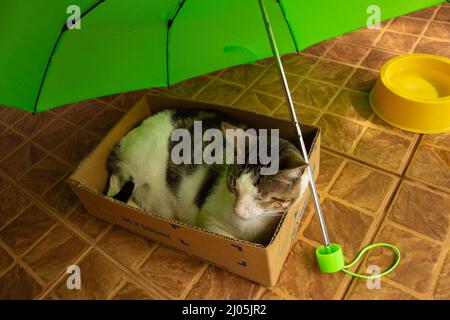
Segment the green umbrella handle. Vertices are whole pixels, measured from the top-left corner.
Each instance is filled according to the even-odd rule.
[[[394,245],[387,243],[376,243],[367,246],[361,250],[353,261],[345,266],[344,261],[344,255],[341,246],[337,244],[332,244],[327,248],[323,246],[316,249],[316,255],[320,270],[326,273],[332,273],[342,271],[352,276],[365,279],[372,279],[381,277],[387,275],[395,269],[401,260],[401,255],[399,249]],[[360,260],[366,252],[377,247],[385,247],[391,249],[395,253],[396,257],[395,262],[386,270],[380,274],[372,275],[364,275],[355,273],[348,270]]]
[[[280,80],[284,93],[289,112],[296,131],[303,156],[306,163],[310,189],[313,195],[314,206],[319,221],[324,243],[324,245],[316,249],[316,255],[319,266],[322,272],[333,273],[333,272],[342,271],[353,276],[367,279],[380,277],[389,273],[397,266],[400,261],[400,251],[393,245],[385,243],[380,243],[369,245],[360,252],[354,261],[347,265],[344,264],[344,256],[340,245],[330,243],[323,213],[321,208],[319,196],[316,188],[313,174],[309,163],[308,152],[304,142],[302,131],[295,111],[294,105],[280,56],[267,12],[264,4],[264,0],[259,0],[259,4],[270,44],[279,74]],[[390,248],[394,250],[397,257],[395,263],[387,270],[381,274],[372,276],[360,275],[347,270],[352,266],[361,258],[364,253],[373,248],[382,246]]]

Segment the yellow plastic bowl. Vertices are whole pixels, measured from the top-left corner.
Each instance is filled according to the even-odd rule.
[[[438,56],[423,54],[413,54],[409,55],[403,55],[392,59],[383,66],[380,76],[370,94],[370,103],[375,113],[386,122],[401,129],[417,133],[440,133],[450,131],[450,59]]]

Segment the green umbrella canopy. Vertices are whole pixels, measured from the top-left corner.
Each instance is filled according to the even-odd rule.
[[[260,10],[257,0],[13,0],[0,0],[0,104],[29,111],[42,111],[66,104],[105,95],[153,87],[164,87],[186,79],[235,65],[250,63],[272,55]],[[264,0],[281,54],[298,52],[316,43],[365,26],[368,18],[367,8],[374,4],[380,7],[382,21],[390,18],[444,2],[436,0]],[[76,4],[82,11],[81,29],[66,30],[67,6]]]

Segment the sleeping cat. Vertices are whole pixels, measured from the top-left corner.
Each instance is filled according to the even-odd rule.
[[[247,150],[246,161],[242,164],[174,164],[171,157],[171,151],[175,145],[170,136],[175,129],[186,129],[192,133],[195,121],[202,121],[203,130],[214,128],[223,131],[232,128],[245,130],[246,126],[235,121],[220,113],[212,111],[170,109],[160,112],[148,118],[119,141],[110,154],[108,166],[111,173],[107,195],[128,203],[129,205],[211,231],[226,236],[256,243],[268,244],[278,224],[283,212],[295,205],[307,187],[308,182],[303,173],[305,163],[298,149],[286,140],[279,138],[279,171],[274,175],[261,175],[263,164],[250,164]],[[236,145],[235,155],[241,146]]]

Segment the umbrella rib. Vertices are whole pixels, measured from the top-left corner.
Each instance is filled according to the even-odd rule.
[[[173,17],[168,20],[166,38],[166,71],[167,83],[167,87],[171,86],[170,85],[169,68],[169,36],[170,30],[175,20],[182,8],[186,0],[182,0],[179,4],[177,10],[173,16]]]
[[[37,108],[45,81],[51,62],[60,41],[64,33],[68,30],[67,25],[65,22],[56,41],[53,47],[45,68],[38,92],[33,110],[33,114],[37,113]],[[94,9],[101,4],[107,0],[101,0],[96,3],[80,16],[80,20],[83,18]]]
[[[283,6],[281,2],[281,0],[277,0],[278,3],[283,14],[284,18],[286,22],[291,35],[293,41],[296,49],[297,53],[300,53],[299,47],[295,37],[294,34],[293,30],[290,23],[289,22],[287,18],[286,13]]]

